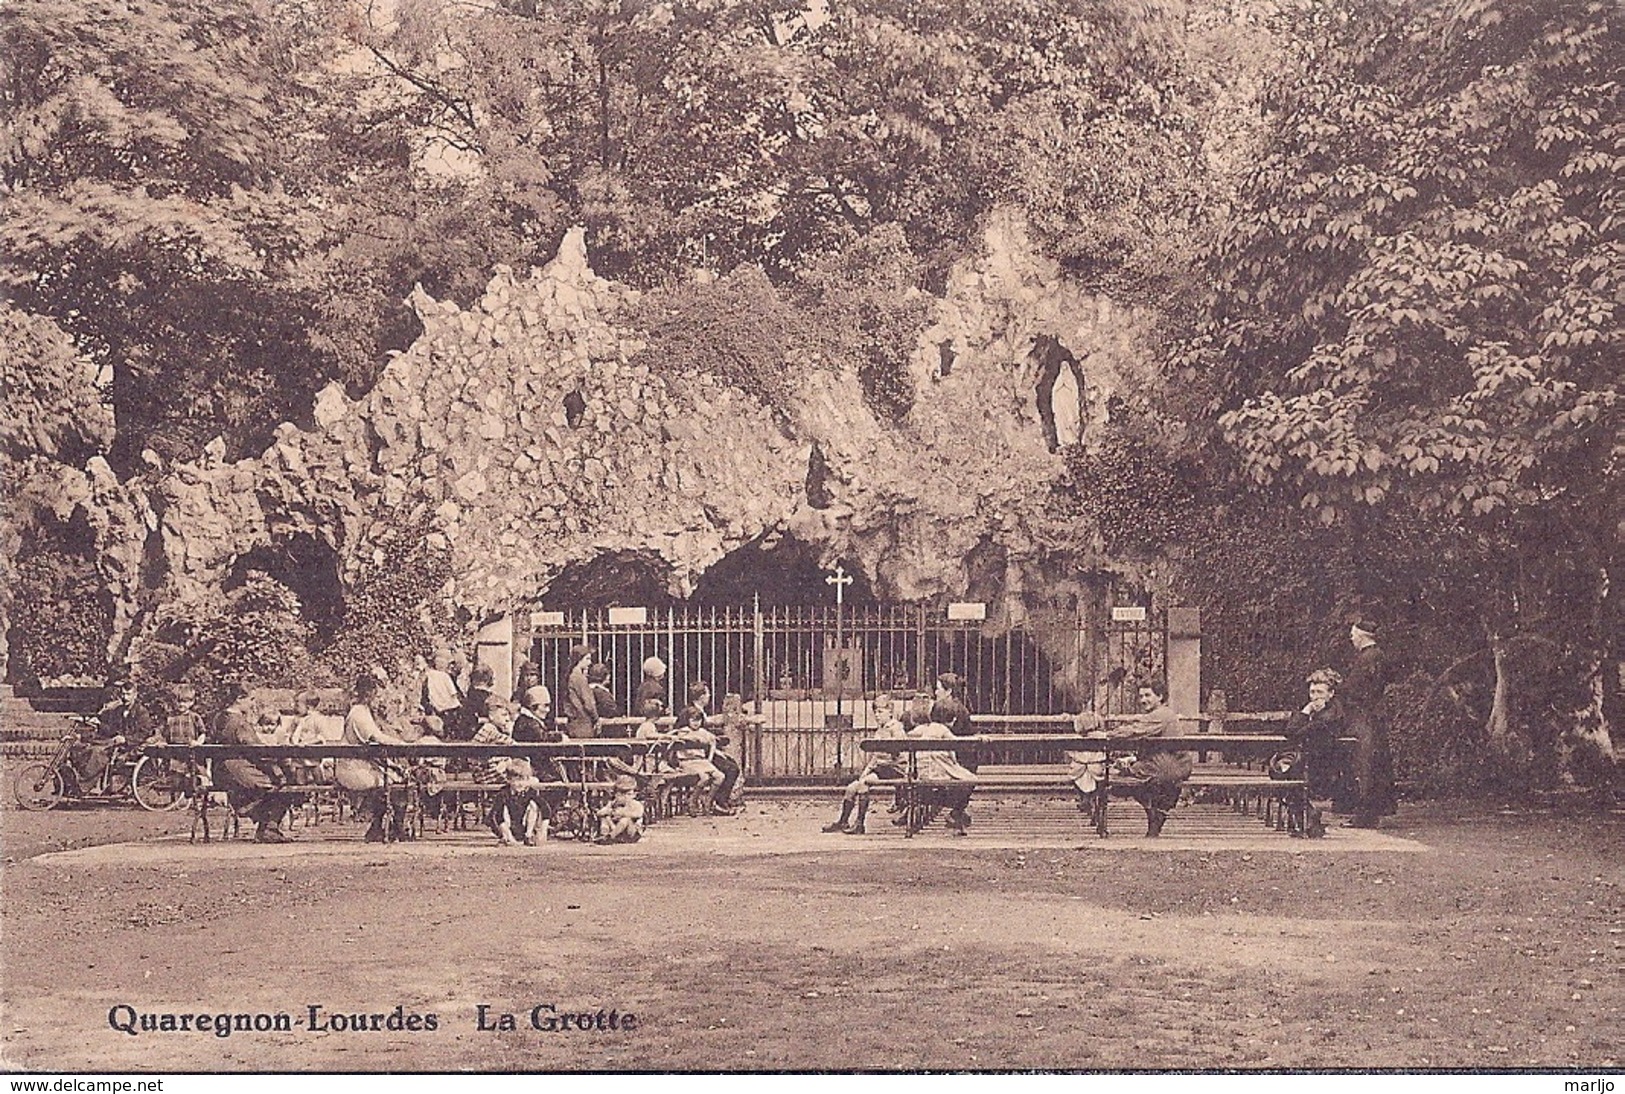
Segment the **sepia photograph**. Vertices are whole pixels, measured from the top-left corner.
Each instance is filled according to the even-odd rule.
[[[1625,1077],[1625,111],[1625,7],[1603,0],[0,0],[0,1066],[13,1090],[142,1094],[189,1075],[235,1090],[251,1076],[399,1076],[1056,1074],[1211,1085],[1276,1075],[1513,1076],[1549,1094],[1610,1094]]]

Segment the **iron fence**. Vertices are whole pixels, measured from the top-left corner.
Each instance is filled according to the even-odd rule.
[[[738,695],[746,711],[762,718],[743,743],[745,770],[755,778],[791,779],[835,777],[863,763],[855,742],[875,730],[874,698],[884,692],[898,699],[931,692],[937,675],[952,671],[965,678],[968,705],[975,713],[997,715],[1049,714],[1093,703],[1106,714],[1132,708],[1132,680],[1161,671],[1164,655],[1161,619],[1148,613],[1143,620],[1111,622],[1109,610],[1088,605],[1041,625],[949,617],[943,607],[918,604],[712,606],[682,603],[641,609],[591,607],[537,614],[526,650],[559,703],[568,671],[570,647],[580,642],[594,647],[610,669],[609,687],[625,708],[641,683],[643,662],[654,655],[667,664],[667,703],[674,711],[684,703],[688,683],[703,679],[712,686],[715,710],[729,694]],[[1122,666],[1124,683],[1111,686],[1112,669]]]

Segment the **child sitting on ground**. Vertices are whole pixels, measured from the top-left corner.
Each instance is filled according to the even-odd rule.
[[[512,760],[505,763],[503,788],[498,794],[486,822],[504,846],[528,845],[534,847],[545,834],[547,807],[543,799],[540,783],[535,779],[528,761]]]
[[[629,775],[622,775],[615,780],[615,794],[612,800],[597,811],[600,827],[599,843],[635,843],[641,838],[645,812],[643,802],[636,797],[637,781]]]

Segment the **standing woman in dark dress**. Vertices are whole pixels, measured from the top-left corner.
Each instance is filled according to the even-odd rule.
[[[1362,620],[1351,627],[1350,634],[1356,653],[1341,693],[1348,731],[1356,740],[1351,766],[1354,786],[1353,817],[1346,823],[1348,827],[1377,828],[1381,817],[1395,812],[1396,802],[1384,693],[1390,676],[1386,658],[1377,644],[1375,625]]]

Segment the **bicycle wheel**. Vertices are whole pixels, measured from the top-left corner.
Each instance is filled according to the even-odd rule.
[[[586,825],[585,811],[571,803],[561,807],[553,813],[550,822],[550,834],[556,839],[582,839]]]
[[[926,803],[917,795],[913,795],[905,807],[905,837],[911,837],[925,829],[934,818],[937,812],[936,806]]]
[[[144,809],[151,811],[168,811],[181,807],[186,797],[186,779],[167,758],[146,756],[141,758],[136,764],[131,775],[131,792],[136,803]]]
[[[54,808],[63,799],[65,787],[61,775],[51,764],[41,762],[28,765],[18,771],[14,778],[13,787],[14,799],[23,810],[42,811]]]

